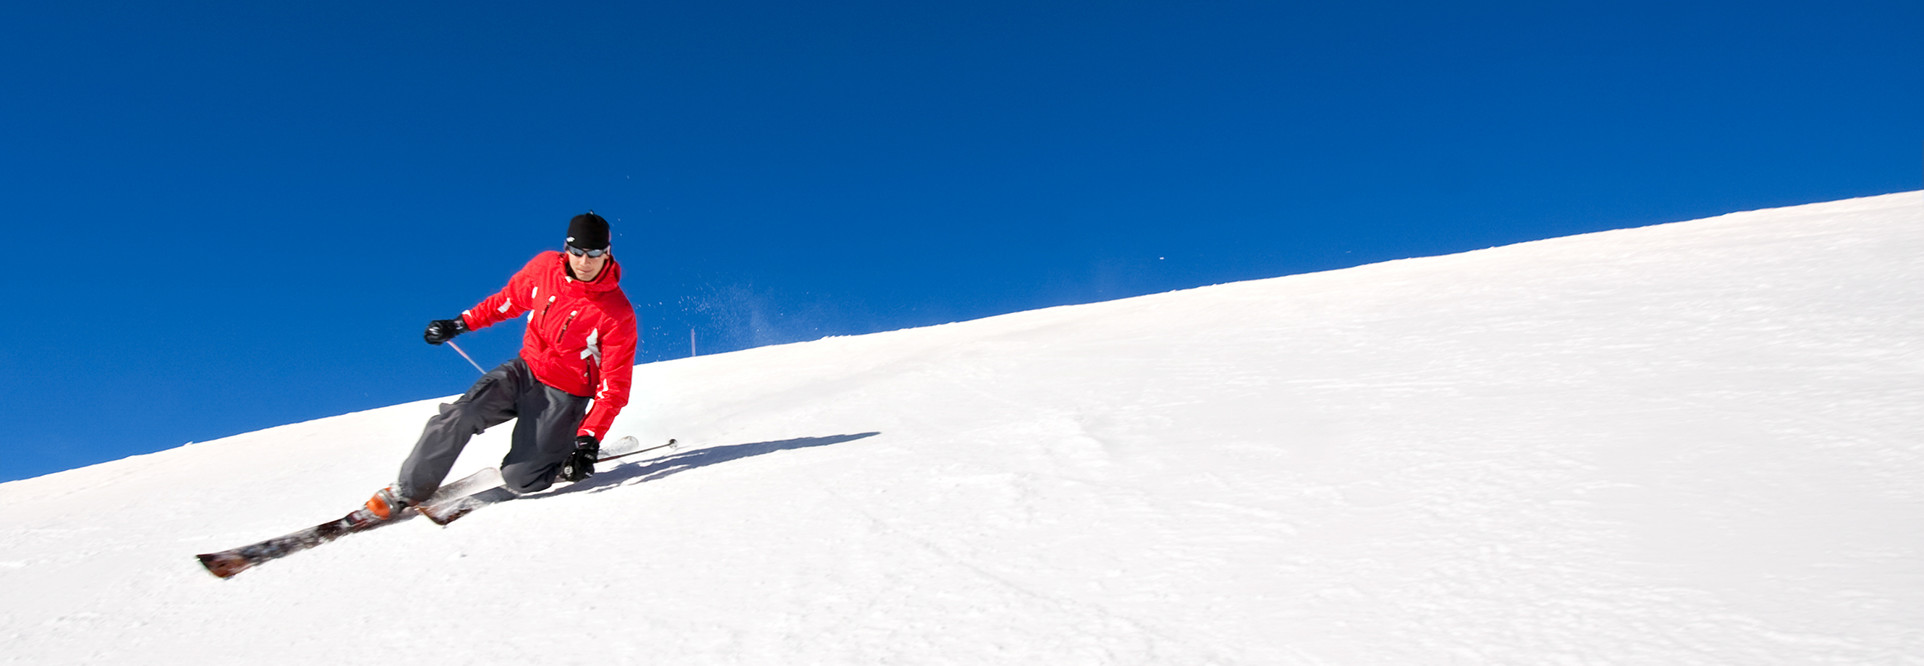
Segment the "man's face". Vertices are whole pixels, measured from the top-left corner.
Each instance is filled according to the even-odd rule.
[[[595,280],[604,268],[612,253],[603,253],[599,256],[591,257],[573,248],[568,248],[568,259],[570,267],[577,279],[586,282]]]

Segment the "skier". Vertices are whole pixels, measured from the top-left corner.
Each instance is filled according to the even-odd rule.
[[[438,346],[460,334],[529,313],[520,356],[486,373],[461,397],[430,418],[395,482],[374,494],[363,507],[369,521],[387,521],[428,498],[440,486],[471,437],[492,426],[516,418],[509,452],[500,464],[505,489],[512,497],[546,490],[565,468],[568,480],[578,481],[590,475],[608,428],[628,400],[637,341],[636,316],[619,285],[620,268],[611,253],[609,224],[593,211],[571,218],[564,252],[543,251],[512,277],[505,288],[453,319],[431,321],[424,334],[425,341]]]

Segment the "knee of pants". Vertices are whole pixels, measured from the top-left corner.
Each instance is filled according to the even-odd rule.
[[[487,416],[476,409],[474,403],[458,401],[454,403],[445,403],[440,406],[440,413],[430,419],[430,427],[446,432],[458,432],[469,435],[478,435],[491,425],[488,421]]]
[[[552,486],[561,466],[561,462],[545,463],[522,462],[505,465],[501,469],[504,485],[518,494],[524,495],[542,491]]]

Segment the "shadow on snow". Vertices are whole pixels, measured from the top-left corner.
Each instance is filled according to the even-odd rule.
[[[697,449],[639,463],[621,464],[601,471],[583,482],[570,485],[546,496],[554,496],[578,492],[601,492],[618,486],[657,480],[699,468],[782,451],[821,447],[864,439],[882,434],[878,432],[861,433],[720,446]]]

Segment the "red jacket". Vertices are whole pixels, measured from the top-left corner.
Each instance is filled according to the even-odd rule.
[[[521,357],[537,380],[573,395],[593,398],[593,403],[577,432],[605,440],[609,425],[628,401],[637,342],[637,322],[632,306],[619,287],[620,267],[611,257],[594,282],[582,282],[570,276],[565,253],[549,250],[538,255],[511,278],[505,288],[461,315],[469,328],[477,330],[529,312]]]

